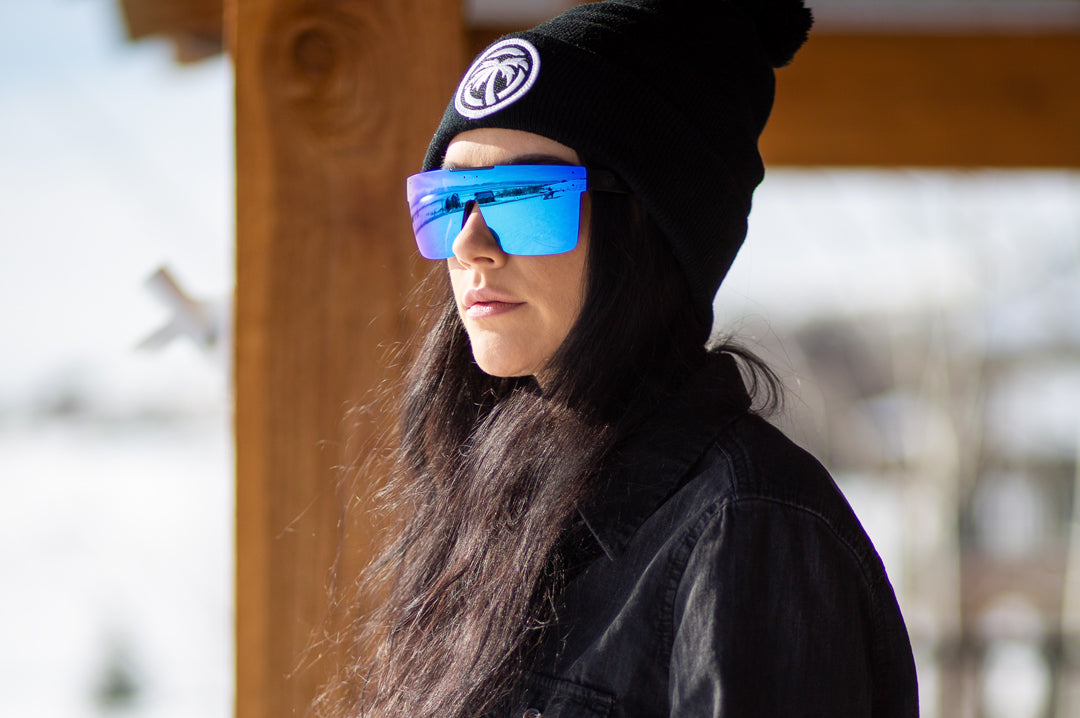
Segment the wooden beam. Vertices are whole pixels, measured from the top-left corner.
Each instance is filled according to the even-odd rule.
[[[428,141],[457,80],[463,62],[460,0],[230,0],[227,14],[236,72],[237,218],[235,368],[237,495],[237,718],[268,718],[303,715],[333,661],[305,664],[327,648],[311,642],[326,620],[328,571],[338,550],[342,507],[336,488],[346,444],[367,444],[376,428],[368,425],[355,434],[344,419],[349,404],[369,399],[372,388],[389,373],[381,366],[384,348],[406,336],[411,326],[400,310],[418,267],[403,194],[405,176],[417,170]],[[344,548],[355,564],[370,548],[362,533]]]
[[[223,46],[223,0],[120,0],[129,38],[135,40],[151,36],[167,36],[175,45],[178,62],[190,62],[219,54]]]
[[[161,34],[165,35],[186,34],[221,37],[223,29],[223,0],[120,0],[129,35],[133,39]]]
[[[778,71],[777,104],[760,145],[769,165],[792,165],[1072,167],[1080,167],[1080,32],[1013,34],[894,34],[877,31],[846,34],[814,33],[791,66]],[[470,31],[468,46],[473,55],[510,28],[476,28]]]
[[[813,35],[792,65],[778,72],[778,94],[773,116],[762,140],[762,152],[770,164],[806,165],[1080,167],[1080,33],[1056,35]]]

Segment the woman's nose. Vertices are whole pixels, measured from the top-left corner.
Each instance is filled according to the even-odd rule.
[[[455,257],[461,264],[481,267],[489,269],[501,267],[505,263],[507,256],[502,249],[494,232],[485,223],[480,209],[474,205],[470,208],[466,208],[467,217],[459,233],[452,244],[452,250]]]

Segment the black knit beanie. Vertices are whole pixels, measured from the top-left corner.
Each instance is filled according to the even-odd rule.
[[[773,68],[787,64],[806,39],[812,20],[801,0],[607,0],[578,6],[530,30],[508,35],[486,48],[467,71],[433,138],[424,161],[424,170],[440,167],[450,140],[463,131],[487,127],[525,130],[571,147],[592,164],[612,170],[628,185],[665,234],[693,292],[696,307],[711,320],[712,300],[745,237],[752,194],[764,175],[757,142],[771,110],[774,93]]]

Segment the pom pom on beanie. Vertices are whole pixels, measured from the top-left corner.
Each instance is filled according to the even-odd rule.
[[[754,20],[764,52],[772,67],[777,68],[783,67],[791,62],[799,48],[806,42],[812,23],[812,13],[801,0],[729,0],[750,15]]]

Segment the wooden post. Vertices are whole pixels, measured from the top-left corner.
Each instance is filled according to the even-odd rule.
[[[345,443],[368,439],[349,436],[343,419],[350,402],[363,401],[374,384],[388,375],[380,365],[383,347],[404,337],[410,327],[400,308],[417,272],[425,269],[417,262],[404,199],[404,176],[418,169],[424,150],[463,66],[460,0],[231,0],[227,7],[227,33],[236,68],[237,262],[235,357],[237,496],[237,718],[301,717],[326,674],[323,662],[302,671],[302,657],[326,615],[328,570],[339,547],[340,502],[334,489]],[[363,535],[346,550],[361,554],[368,549]]]

